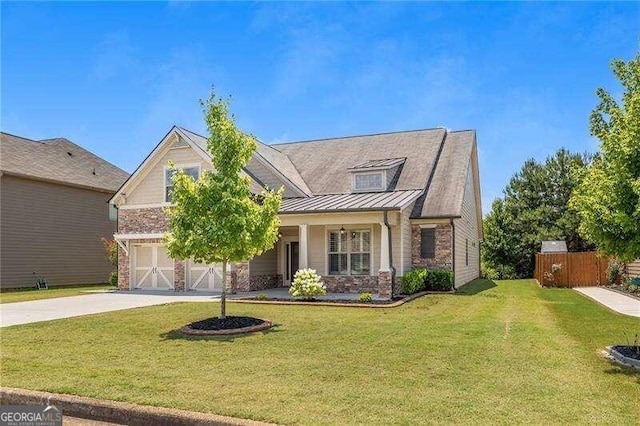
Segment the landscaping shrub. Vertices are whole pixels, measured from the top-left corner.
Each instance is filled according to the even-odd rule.
[[[500,279],[499,273],[496,269],[492,268],[485,263],[486,262],[481,262],[481,277],[485,279],[493,280]]]
[[[433,269],[427,271],[425,282],[425,289],[432,291],[447,291],[453,289],[453,275],[452,271],[445,270],[439,269]]]
[[[260,300],[265,300],[267,299],[267,295],[264,293],[260,293],[257,295],[257,299]]]
[[[619,278],[623,274],[624,270],[624,265],[619,259],[615,258],[611,258],[609,262],[608,266],[606,270],[606,275],[608,283],[612,285],[617,283]]]
[[[119,285],[118,284],[118,272],[116,271],[112,271],[109,276],[109,284],[115,286]]]
[[[319,276],[314,269],[306,268],[297,271],[294,276],[294,279],[288,292],[294,297],[301,297],[306,299],[310,299],[316,296],[321,296],[326,295],[326,289]]]
[[[359,297],[359,301],[367,303],[373,301],[371,293],[367,292],[362,292],[364,293],[360,293]]]
[[[417,292],[422,291],[425,287],[425,281],[427,274],[427,269],[414,269],[405,273],[402,278],[401,291],[402,294],[413,294]]]

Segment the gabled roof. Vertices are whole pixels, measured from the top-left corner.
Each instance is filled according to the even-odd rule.
[[[258,148],[254,155],[254,159],[269,167],[269,172],[284,184],[290,186],[299,193],[299,196],[309,196],[312,194],[310,189],[300,175],[295,167],[287,156],[258,140]],[[195,144],[208,154],[207,147],[207,139],[203,136],[183,128],[178,128]],[[251,174],[252,171],[249,163],[247,171]],[[261,176],[255,176],[259,181]]]
[[[568,252],[567,246],[565,241],[542,241],[541,248],[541,253],[564,253]]]
[[[38,141],[0,132],[0,171],[7,174],[60,183],[69,185],[101,190],[107,192],[115,192],[128,177],[128,173],[70,141],[63,138],[48,139]]]

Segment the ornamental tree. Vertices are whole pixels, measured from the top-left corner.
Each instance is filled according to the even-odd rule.
[[[273,247],[277,240],[280,221],[277,215],[281,201],[283,189],[276,191],[266,189],[260,194],[251,194],[250,189],[250,178],[242,171],[258,147],[255,137],[241,132],[236,126],[234,116],[229,114],[228,101],[217,97],[213,91],[209,99],[201,102],[208,130],[207,149],[212,157],[214,171],[204,171],[197,182],[177,168],[173,175],[172,206],[167,209],[170,233],[165,236],[169,253],[173,258],[184,259],[192,258],[197,263],[222,263],[223,280],[220,318],[226,318],[226,279],[228,263],[246,261]]]
[[[622,103],[620,104],[606,91],[600,87],[596,92],[601,101],[590,116],[590,133],[600,140],[600,153],[586,172],[581,184],[573,191],[570,205],[578,212],[581,220],[579,231],[587,239],[593,242],[598,250],[608,255],[615,255],[626,261],[631,261],[640,257],[640,53],[627,63],[621,60],[614,60],[611,64],[613,72],[623,87]]]

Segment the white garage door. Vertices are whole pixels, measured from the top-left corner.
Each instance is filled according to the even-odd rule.
[[[222,264],[199,264],[190,260],[187,265],[187,282],[189,290],[197,290],[210,291],[214,290],[218,291],[222,290]]]
[[[164,289],[168,290],[174,288],[174,261],[169,256],[165,246],[159,245],[141,245],[134,247],[133,266],[133,287],[141,289]]]

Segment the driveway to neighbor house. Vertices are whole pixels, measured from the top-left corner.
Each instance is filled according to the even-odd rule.
[[[605,288],[597,287],[576,287],[575,290],[588,297],[616,312],[635,317],[640,317],[640,300],[634,298]]]
[[[120,310],[178,302],[208,302],[220,300],[219,293],[190,293],[182,294],[154,292],[109,292],[101,293],[13,303],[0,304],[0,327],[31,323]]]

